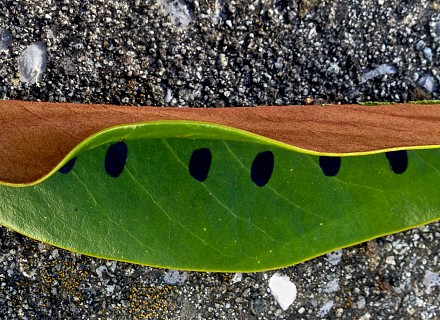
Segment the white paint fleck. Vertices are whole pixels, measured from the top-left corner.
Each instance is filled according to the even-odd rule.
[[[364,83],[374,78],[379,77],[384,75],[393,74],[397,73],[397,68],[394,66],[386,63],[381,65],[374,69],[364,73],[361,78],[361,83]]]
[[[176,285],[180,286],[183,285],[187,278],[187,273],[185,272],[180,272],[176,270],[168,270],[165,274],[163,279],[166,284],[172,285]]]
[[[97,267],[95,271],[99,277],[102,277],[104,272],[106,272],[107,274],[108,271],[106,266],[104,265],[99,266],[98,269]]]
[[[18,59],[18,67],[20,75],[20,80],[27,83],[34,84],[41,80],[43,74],[45,73],[46,69],[47,52],[46,47],[43,42],[35,42],[26,48],[21,54]]]
[[[340,289],[338,279],[335,278],[327,283],[323,289],[323,292],[330,293],[332,293],[338,291]]]
[[[187,28],[193,20],[193,12],[189,8],[187,4],[184,0],[158,0],[159,3],[169,17],[172,23],[177,27],[183,29]]]
[[[425,273],[424,280],[423,278],[423,283],[426,289],[426,291],[429,295],[432,291],[432,288],[436,286],[440,286],[440,276],[433,272],[429,270],[426,270]]]
[[[331,309],[333,307],[334,303],[333,301],[328,301],[322,306],[318,312],[318,317],[323,317],[327,315]]]
[[[280,306],[283,310],[287,310],[292,303],[296,300],[297,292],[296,285],[290,281],[289,277],[278,274],[280,273],[275,273],[269,280],[269,286],[271,293],[276,301]]]
[[[338,250],[331,252],[327,254],[326,255],[325,260],[326,258],[327,262],[334,266],[339,264],[341,260],[343,252],[342,250]]]

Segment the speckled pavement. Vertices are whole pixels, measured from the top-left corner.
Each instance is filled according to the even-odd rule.
[[[0,98],[42,101],[197,107],[329,103],[355,103],[367,101],[402,102],[425,99],[439,99],[440,5],[438,1],[356,0],[278,0],[257,1],[185,0],[105,0],[64,0],[18,1],[0,0]],[[177,272],[97,259],[75,254],[34,241],[4,228],[0,227],[0,319],[353,319],[439,319],[440,293],[440,223],[434,223],[427,226],[378,239],[278,271],[238,275],[215,273]],[[18,74],[18,58],[25,48],[36,41],[43,41],[48,51],[47,69],[37,85],[22,83]],[[285,312],[278,306],[268,289],[269,278],[276,272],[286,275],[297,285],[298,297]]]

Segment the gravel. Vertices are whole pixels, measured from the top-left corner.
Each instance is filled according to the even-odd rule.
[[[39,101],[103,103],[134,105],[210,107],[256,105],[283,105],[313,103],[354,103],[368,101],[402,102],[425,99],[439,99],[440,6],[436,1],[360,0],[277,0],[254,1],[188,0],[98,0],[0,1],[0,98]],[[177,272],[91,258],[61,250],[29,239],[4,228],[0,228],[0,317],[10,319],[287,319],[438,319],[440,300],[440,223],[434,224],[372,241],[276,272],[286,276],[296,285],[298,293],[295,302],[285,311],[276,303],[267,285],[275,271],[238,275],[215,273]],[[20,81],[18,59],[27,47],[40,40],[47,48],[47,67],[37,85]]]

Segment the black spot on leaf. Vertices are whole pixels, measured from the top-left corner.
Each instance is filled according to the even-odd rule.
[[[127,145],[123,142],[119,142],[110,146],[107,151],[105,158],[105,170],[108,175],[115,178],[119,176],[122,172],[126,163],[128,148],[127,150]]]
[[[266,185],[269,181],[273,172],[274,164],[274,154],[270,151],[266,151],[258,154],[255,158],[252,164],[251,173],[251,179],[257,186],[261,187]]]
[[[212,155],[210,149],[206,148],[202,148],[200,149],[194,150],[190,159],[189,166],[189,172],[192,177],[197,180],[201,182],[205,181],[207,179],[211,164],[212,159]]]
[[[319,164],[325,176],[336,176],[338,173],[340,169],[341,163],[341,158],[339,157],[319,156]]]
[[[76,161],[76,157],[75,157],[70,160],[61,168],[59,170],[60,173],[65,174],[69,173],[72,170],[74,165]]]
[[[386,152],[386,156],[389,162],[389,164],[392,170],[395,174],[401,174],[405,172],[408,166],[408,160],[407,151],[405,150],[402,150],[398,151]]]

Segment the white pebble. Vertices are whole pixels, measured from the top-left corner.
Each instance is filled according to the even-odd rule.
[[[366,304],[366,301],[364,297],[362,296],[360,296],[358,301],[357,301],[356,305],[358,309],[361,309],[365,308]]]
[[[115,286],[113,285],[107,285],[106,289],[109,294],[112,294],[114,291]]]
[[[433,76],[429,73],[425,73],[420,79],[418,83],[418,84],[428,92],[431,93],[437,90],[437,83]]]
[[[395,258],[394,256],[387,256],[385,262],[390,265],[396,265]]]
[[[327,68],[327,72],[332,73],[337,75],[338,73],[339,75],[340,69],[340,68],[337,63],[331,63],[329,67]]]
[[[233,284],[239,282],[241,282],[242,278],[242,273],[236,273],[232,279],[231,282]]]
[[[423,53],[426,59],[430,61],[432,61],[433,53],[432,54],[432,49],[428,47],[427,47],[423,49]]]
[[[287,310],[292,303],[296,300],[297,292],[296,285],[290,281],[289,277],[280,275],[279,273],[275,273],[269,280],[269,286],[271,293],[276,301],[280,306],[283,310]]]
[[[21,54],[18,59],[18,67],[20,74],[20,80],[27,83],[34,84],[41,80],[43,74],[45,73],[46,69],[47,52],[46,47],[43,42],[35,42],[26,48]]]
[[[225,68],[228,66],[228,60],[225,54],[221,53],[219,56],[219,60],[218,62],[220,67],[224,69]]]
[[[173,98],[173,91],[169,88],[167,88],[166,93],[164,100],[165,103],[169,103]]]

